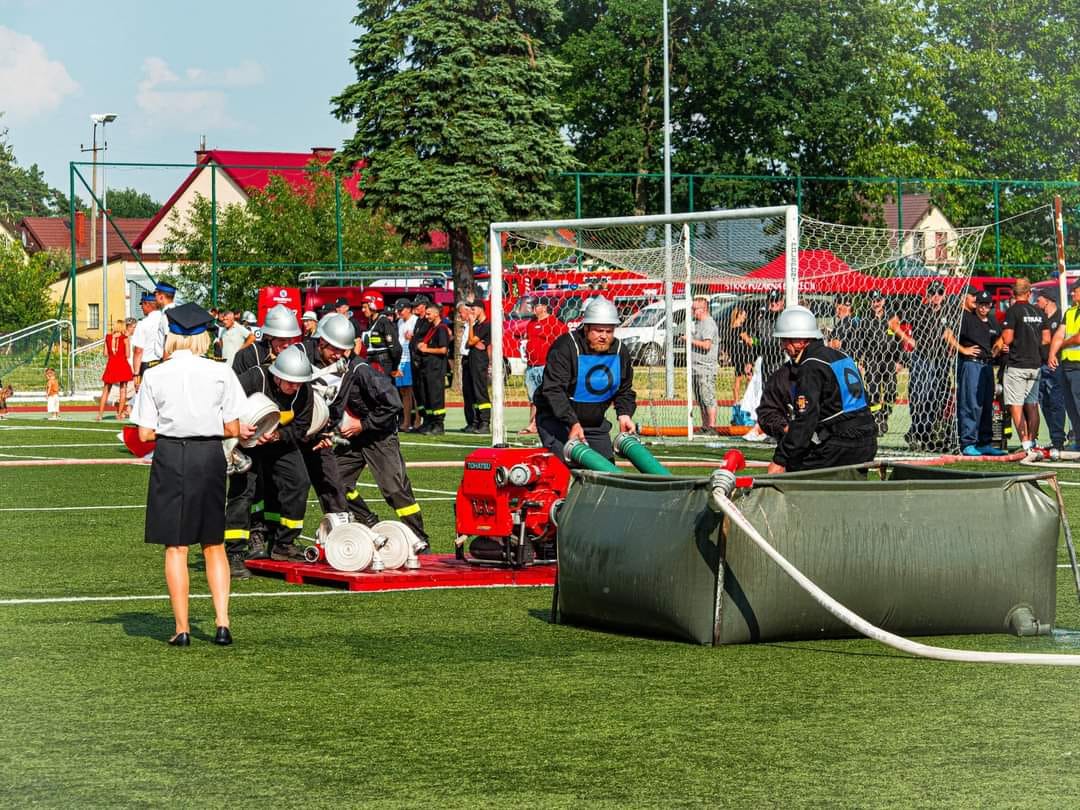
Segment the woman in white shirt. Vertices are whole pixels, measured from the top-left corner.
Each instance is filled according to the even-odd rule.
[[[212,339],[207,329],[214,319],[196,304],[185,304],[167,311],[170,332],[165,344],[166,361],[146,371],[134,405],[132,420],[138,427],[140,440],[157,440],[150,474],[145,525],[145,542],[165,545],[165,573],[175,621],[175,633],[168,643],[174,646],[190,646],[188,546],[201,544],[216,617],[215,644],[232,644],[228,611],[230,572],[224,547],[226,467],[221,438],[252,436],[254,428],[240,423],[239,416],[246,397],[233,371],[225,365],[203,357]]]

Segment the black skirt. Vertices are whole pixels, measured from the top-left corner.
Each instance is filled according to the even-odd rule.
[[[220,437],[171,438],[158,436],[150,473],[145,524],[145,542],[170,546],[210,545],[223,543],[225,526],[226,463]]]

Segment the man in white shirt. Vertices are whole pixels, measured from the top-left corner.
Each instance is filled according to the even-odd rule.
[[[403,411],[401,430],[412,428],[414,419],[413,370],[411,359],[410,345],[418,318],[413,312],[412,300],[400,299],[394,304],[397,315],[396,323],[402,354],[397,371],[391,374],[402,401]]]
[[[233,359],[238,351],[254,342],[254,336],[250,330],[236,321],[235,313],[229,310],[224,310],[220,316],[221,324],[218,341],[222,360],[231,367]]]
[[[176,290],[174,286],[165,282],[157,282],[154,291],[155,301],[162,315],[159,319],[158,333],[156,340],[156,349],[159,359],[164,359],[164,344],[169,331],[168,319],[163,314],[176,306],[174,301]]]
[[[140,304],[144,316],[137,324],[132,339],[132,367],[135,374],[135,386],[137,391],[141,383],[142,376],[146,370],[160,362],[161,356],[157,348],[157,340],[160,324],[165,319],[157,307],[154,292],[144,292],[141,297]]]

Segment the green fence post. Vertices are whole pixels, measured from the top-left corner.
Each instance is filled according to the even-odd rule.
[[[579,172],[575,174],[575,218],[582,219],[582,198],[581,175]]]
[[[688,176],[688,212],[692,214],[695,210],[694,189],[694,183],[695,175],[692,174]]]
[[[342,182],[341,178],[335,178],[335,212],[336,234],[337,263],[339,275],[339,283],[341,283],[341,275],[344,271],[343,246],[343,225],[341,191],[341,186]]]
[[[796,175],[796,205],[800,213],[802,212],[803,183],[803,179],[801,175]]]
[[[995,275],[1001,276],[1002,272],[1001,261],[1001,250],[1000,227],[1001,214],[1000,209],[1000,182],[996,178],[993,183],[994,207],[995,216],[994,221],[995,255]]]
[[[76,333],[77,317],[76,299],[77,265],[76,251],[77,241],[75,219],[75,167],[73,161],[69,166],[69,206],[70,228],[70,259],[69,280],[72,302],[71,306],[72,338],[73,342],[77,341]],[[89,227],[94,228],[94,222]]]
[[[217,238],[217,211],[216,188],[216,166],[211,165],[211,199],[212,203],[211,216],[211,300],[212,306],[216,308],[218,301],[218,261]]]

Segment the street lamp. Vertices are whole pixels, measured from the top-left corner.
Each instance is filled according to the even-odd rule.
[[[103,141],[102,150],[103,154],[102,167],[102,231],[101,238],[102,248],[101,252],[102,260],[102,288],[103,294],[101,314],[101,327],[103,339],[108,333],[109,318],[108,307],[108,286],[107,211],[107,193],[106,170],[107,140],[105,130],[106,125],[118,119],[116,114],[108,113],[106,114],[94,114],[90,116],[93,126],[95,168],[96,166],[96,128],[99,123],[102,128]],[[92,218],[91,231],[95,223]]]

